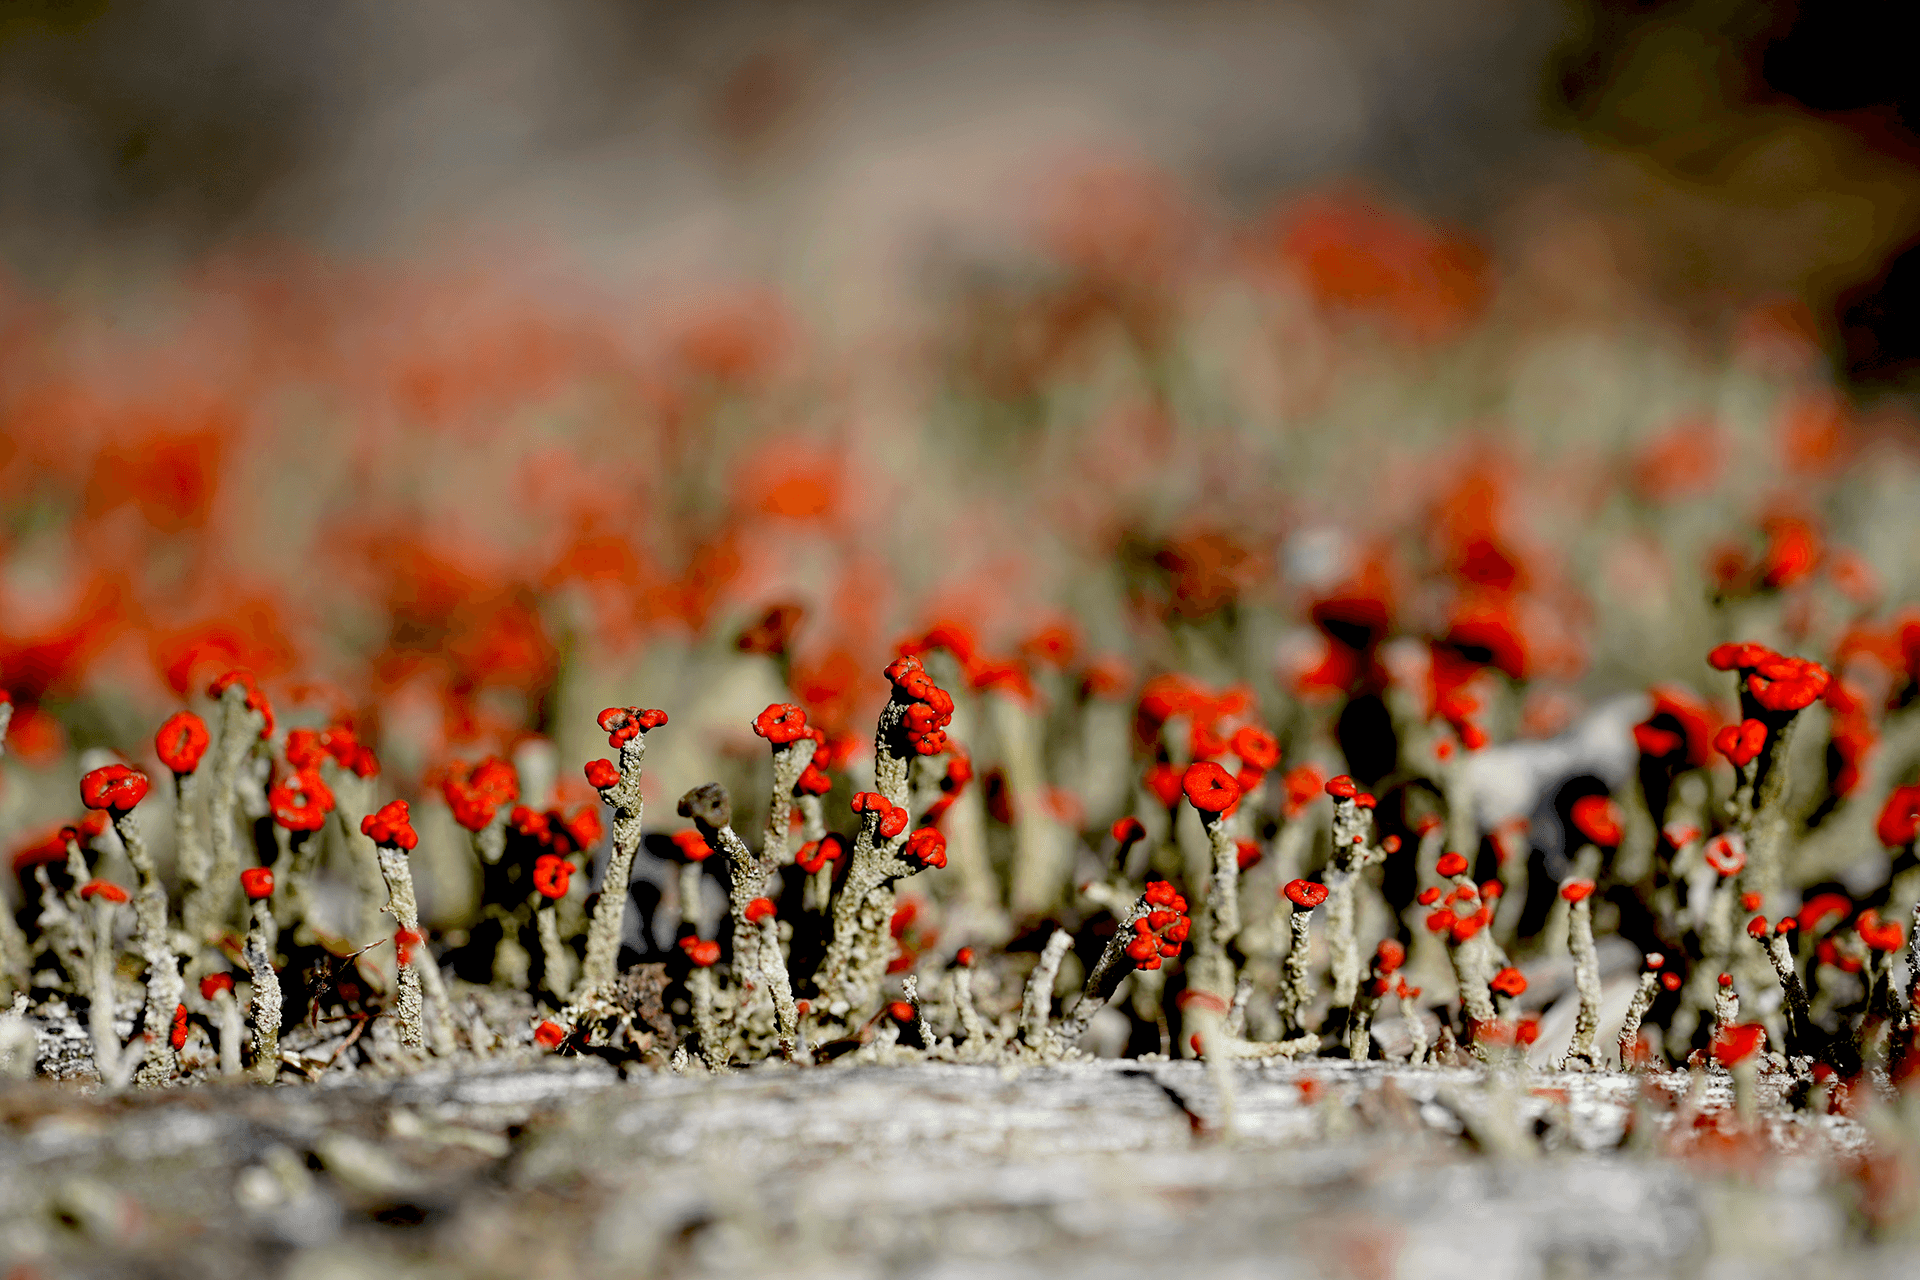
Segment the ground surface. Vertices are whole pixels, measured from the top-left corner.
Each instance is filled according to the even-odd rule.
[[[1138,1275],[1422,1277],[1913,1274],[1920,1254],[1861,1236],[1845,1193],[1831,1186],[1832,1153],[1859,1139],[1847,1121],[1808,1122],[1778,1145],[1802,1149],[1771,1160],[1680,1161],[1645,1151],[1646,1121],[1623,1144],[1637,1086],[1625,1076],[1511,1078],[1489,1085],[1481,1073],[1318,1064],[1238,1067],[1229,1112],[1208,1068],[1193,1062],[1114,1062],[1021,1071],[953,1065],[743,1071],[722,1079],[619,1075],[604,1064],[550,1061],[322,1087],[204,1087],[113,1099],[42,1081],[0,1092],[0,1253],[24,1276],[528,1276],[1049,1276]]]

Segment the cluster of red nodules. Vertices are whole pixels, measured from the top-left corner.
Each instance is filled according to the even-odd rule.
[[[704,940],[690,935],[679,939],[678,945],[696,967],[709,968],[718,962],[720,955],[720,946],[717,940]]]
[[[473,764],[455,763],[447,766],[440,781],[442,794],[456,821],[468,831],[480,832],[491,824],[502,807],[513,805],[519,799],[519,779],[512,764],[496,756],[488,756]]]
[[[542,851],[538,856],[561,856],[592,848],[600,839],[604,831],[602,816],[592,803],[576,805],[571,811],[557,807],[538,811],[523,805],[516,805],[509,813],[508,828],[516,836]]]
[[[1143,897],[1150,910],[1133,921],[1135,935],[1126,945],[1125,952],[1139,969],[1158,970],[1165,959],[1177,957],[1190,932],[1191,926],[1186,900],[1167,881],[1155,881],[1147,886]]]
[[[560,854],[544,853],[536,858],[532,873],[532,882],[536,891],[548,900],[557,900],[566,896],[570,887],[570,878],[574,870],[573,864]]]
[[[1830,673],[1821,665],[1806,659],[1778,654],[1765,646],[1754,643],[1728,643],[1716,646],[1708,655],[1708,664],[1718,671],[1737,671],[1741,679],[1743,692],[1762,708],[1773,713],[1790,715],[1809,706],[1825,692],[1831,680]]]
[[[602,709],[597,718],[598,726],[608,734],[609,745],[617,749],[644,733],[669,722],[665,711],[634,707]]]
[[[408,803],[404,800],[394,800],[362,819],[361,832],[380,846],[410,851],[417,847],[419,838],[411,824]]]
[[[936,755],[948,749],[948,742],[945,730],[952,717],[954,706],[951,696],[932,681],[916,657],[903,654],[885,669],[885,674],[893,686],[895,699],[908,702],[903,721],[904,734],[911,749],[918,755]]]
[[[1468,877],[1470,865],[1466,857],[1455,850],[1441,855],[1434,867],[1438,874],[1456,882],[1451,892],[1432,885],[1418,893],[1417,900],[1421,906],[1434,908],[1424,920],[1425,927],[1434,934],[1446,933],[1457,943],[1464,943],[1491,924],[1493,917],[1493,902],[1501,895],[1503,887],[1498,880],[1490,880],[1476,887]]]
[[[283,756],[291,769],[317,772],[327,758],[331,758],[336,764],[363,779],[375,776],[379,771],[378,761],[371,750],[360,742],[354,730],[344,723],[335,723],[324,729],[296,728],[289,731],[283,749]]]
[[[1356,782],[1348,775],[1338,775],[1324,782],[1324,792],[1338,802],[1351,802],[1361,809],[1374,809],[1377,805],[1377,798],[1360,788]]]
[[[896,806],[883,795],[877,792],[856,792],[849,803],[854,814],[875,817],[877,835],[884,839],[892,839],[905,830],[910,820],[910,815],[904,807]],[[942,859],[944,864],[944,838],[941,843]]]
[[[318,831],[336,806],[335,796],[317,771],[312,769],[296,769],[281,776],[269,790],[268,803],[276,823],[289,831],[310,832]]]

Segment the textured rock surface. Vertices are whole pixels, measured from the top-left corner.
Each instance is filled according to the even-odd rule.
[[[625,1081],[599,1062],[545,1061],[321,1087],[203,1087],[147,1096],[87,1097],[69,1085],[19,1084],[0,1095],[0,1256],[46,1275],[236,1276],[583,1275],[1077,1276],[1174,1269],[1185,1275],[1406,1277],[1899,1274],[1916,1259],[1891,1243],[1871,1244],[1853,1223],[1839,1162],[1862,1137],[1849,1120],[1777,1122],[1771,1160],[1653,1155],[1659,1131],[1687,1121],[1687,1076],[1669,1077],[1661,1093],[1681,1108],[1647,1107],[1630,1127],[1637,1083],[1626,1076],[1487,1078],[1475,1070],[1414,1071],[1326,1062],[1237,1069],[1229,1107],[1208,1067],[1192,1062],[1107,1062],[1021,1071],[946,1065],[743,1071],[721,1079],[648,1075]],[[1701,1099],[1709,1115],[1726,1101],[1717,1086]]]

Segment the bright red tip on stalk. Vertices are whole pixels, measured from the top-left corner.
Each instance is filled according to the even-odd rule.
[[[1805,708],[1821,697],[1830,682],[1830,674],[1819,664],[1803,659],[1776,655],[1762,661],[1754,672],[1747,677],[1747,688],[1761,706],[1776,712],[1793,712]]]
[[[1459,852],[1449,852],[1442,855],[1436,863],[1436,870],[1441,876],[1451,878],[1466,874],[1469,867],[1468,860]]]
[[[1182,790],[1194,808],[1204,814],[1220,814],[1231,809],[1240,800],[1240,790],[1231,776],[1219,765],[1203,761],[1188,766],[1182,777]]]
[[[1377,946],[1373,966],[1376,971],[1383,975],[1390,975],[1396,972],[1404,965],[1406,958],[1406,947],[1396,939],[1383,939]]]
[[[188,1033],[188,1010],[184,1004],[177,1004],[171,1022],[169,1037],[170,1047],[177,1052],[184,1048]]]
[[[601,758],[588,761],[584,768],[585,777],[589,785],[600,791],[610,790],[618,785],[621,777],[620,770],[609,760]]]
[[[1862,941],[1872,950],[1885,952],[1897,951],[1905,942],[1905,932],[1897,921],[1882,921],[1877,911],[1870,909],[1861,913],[1856,923],[1856,930]]]
[[[274,891],[274,876],[271,868],[255,867],[242,870],[239,877],[244,894],[251,901],[257,901],[271,897]]]
[[[1499,994],[1516,998],[1524,993],[1528,988],[1528,982],[1524,975],[1516,968],[1510,966],[1500,969],[1489,982],[1490,989]]]
[[[1499,898],[1504,891],[1504,886],[1499,880],[1491,879],[1479,885],[1479,892],[1482,897],[1490,901]]]
[[[1721,671],[1754,669],[1763,660],[1774,655],[1772,650],[1763,645],[1752,643],[1723,643],[1710,650],[1707,660],[1710,666]]]
[[[125,889],[109,881],[97,878],[87,881],[79,890],[82,900],[92,900],[95,896],[111,903],[124,903],[128,901],[128,895]]]
[[[234,988],[234,980],[232,974],[227,972],[217,972],[202,977],[199,981],[199,990],[203,1000],[211,1001],[221,992],[231,992]]]
[[[1570,815],[1574,826],[1588,839],[1598,846],[1609,848],[1617,847],[1623,835],[1623,815],[1618,805],[1606,796],[1593,795],[1580,798],[1573,803]]]
[[[1762,1046],[1766,1038],[1765,1026],[1756,1022],[1730,1026],[1717,1033],[1713,1040],[1711,1051],[1714,1061],[1723,1067],[1730,1069],[1752,1057]]]
[[[887,1015],[897,1023],[903,1026],[912,1025],[916,1020],[917,1016],[913,1005],[909,1002],[903,1000],[890,1002],[887,1006]]]
[[[1431,886],[1420,891],[1417,897],[1419,905],[1431,907],[1438,902],[1441,896],[1441,889]]]
[[[1668,971],[1661,974],[1660,983],[1668,992],[1677,991],[1683,983],[1679,973]]]
[[[1876,823],[1876,833],[1881,843],[1890,847],[1899,848],[1914,844],[1920,835],[1920,784],[1896,787],[1883,807]]]
[[[702,862],[714,853],[712,848],[697,829],[689,829],[673,833],[670,838],[680,856],[690,863]]]
[[[832,788],[832,782],[830,776],[816,764],[810,761],[805,767],[796,782],[794,789],[795,794],[802,794],[819,796],[828,794]]]
[[[632,707],[604,708],[598,715],[597,722],[602,730],[608,733],[610,746],[618,748],[645,732],[669,723],[667,714],[661,710]]]
[[[1279,762],[1281,755],[1279,743],[1273,734],[1262,728],[1254,726],[1245,726],[1235,731],[1230,741],[1230,749],[1244,764],[1263,771],[1270,770]]]
[[[1349,775],[1336,775],[1324,784],[1325,793],[1337,799],[1354,799],[1359,793],[1359,787]]]
[[[944,868],[947,862],[946,838],[936,827],[921,827],[913,832],[906,842],[903,851],[906,857],[920,863],[923,867]]]
[[[1594,881],[1583,879],[1576,879],[1568,881],[1562,885],[1559,892],[1562,898],[1570,903],[1577,903],[1586,899],[1594,892],[1595,886]]]
[[[268,803],[276,823],[290,831],[317,832],[335,807],[335,797],[317,772],[309,770],[300,770],[283,777],[269,789]]]
[[[771,899],[764,897],[757,897],[749,902],[743,914],[748,923],[756,924],[775,915],[775,905]]]
[[[537,1044],[548,1050],[555,1050],[567,1039],[567,1032],[562,1026],[550,1020],[543,1020],[534,1031],[534,1039]]]
[[[753,732],[776,747],[790,744],[809,735],[806,712],[796,704],[772,704],[760,713],[753,722]]]
[[[1750,912],[1758,911],[1763,901],[1762,896],[1756,892],[1747,892],[1740,895],[1740,904],[1743,910]]]
[[[548,853],[536,858],[532,874],[532,882],[536,891],[549,900],[555,900],[565,897],[569,890],[573,866],[564,856]]]
[[[1645,967],[1651,971],[1656,971],[1662,968],[1665,962],[1664,955],[1656,952],[1647,954],[1644,958]]]
[[[1672,848],[1678,850],[1699,839],[1702,833],[1699,828],[1686,824],[1675,822],[1662,827],[1662,834]]]
[[[1633,733],[1637,749],[1644,755],[1660,758],[1670,755],[1685,745],[1685,739],[1681,734],[1650,724],[1643,723],[1634,726]]]
[[[112,764],[90,771],[80,782],[82,803],[89,809],[122,814],[129,812],[146,797],[150,784],[144,774],[126,765]]]
[[[1756,916],[1746,925],[1746,931],[1749,936],[1755,939],[1764,941],[1770,932],[1769,921],[1763,916]]]
[[[1128,816],[1117,820],[1110,829],[1110,833],[1114,840],[1122,845],[1130,845],[1145,837],[1146,831],[1143,825],[1137,817]]]
[[[411,824],[407,801],[395,799],[362,820],[360,831],[379,845],[409,852],[418,846],[418,836]]]
[[[1484,909],[1465,915],[1456,915],[1450,927],[1450,934],[1456,944],[1465,943],[1490,923],[1491,913]]]
[[[1151,766],[1144,775],[1143,784],[1149,792],[1164,805],[1170,808],[1177,803],[1181,793],[1182,779],[1181,771],[1174,765],[1162,762]]]
[[[156,753],[163,764],[176,775],[190,774],[196,770],[210,744],[210,734],[205,722],[195,713],[183,710],[176,713],[163,722],[155,736]]]
[[[1775,927],[1775,934],[1784,936],[1798,929],[1798,922],[1792,915],[1779,920]]]
[[[320,731],[302,727],[289,730],[282,748],[284,757],[288,765],[295,770],[316,769],[328,755]]]
[[[975,958],[973,949],[969,946],[960,948],[956,953],[954,959],[954,965],[963,968],[972,968]]]
[[[1722,972],[1717,978],[1718,985],[1723,988],[1730,988],[1733,984],[1733,979],[1731,974]]]
[[[1311,910],[1323,904],[1327,899],[1329,891],[1326,885],[1302,879],[1294,879],[1286,884],[1282,892],[1296,908],[1303,910]]]
[[[1704,861],[1723,878],[1730,878],[1736,875],[1744,868],[1746,861],[1743,838],[1736,832],[1718,834],[1708,841],[1703,850]]]
[[[705,969],[716,963],[720,955],[720,946],[716,940],[703,940],[689,936],[680,939],[678,944],[694,965]]]

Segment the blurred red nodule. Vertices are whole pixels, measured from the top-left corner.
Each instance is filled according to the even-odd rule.
[[[1395,973],[1404,965],[1406,957],[1406,947],[1396,939],[1383,939],[1376,949],[1374,968],[1383,975],[1389,975]]]
[[[703,861],[714,852],[698,830],[690,829],[673,833],[670,838],[680,856],[690,862],[697,863]]]
[[[223,992],[231,992],[235,986],[232,974],[225,972],[220,972],[203,976],[199,982],[199,990],[203,999],[210,1001]]]
[[[1648,970],[1655,971],[1659,970],[1665,963],[1665,956],[1660,953],[1648,953],[1644,959],[1645,966]]]
[[[1622,811],[1609,797],[1595,795],[1584,797],[1574,802],[1571,808],[1571,818],[1576,828],[1596,845],[1609,848],[1618,846],[1623,834]]]
[[[1884,952],[1895,952],[1904,944],[1905,938],[1904,930],[1898,922],[1882,920],[1876,910],[1863,911],[1856,923],[1856,929],[1863,942],[1872,950]]]
[[[192,711],[179,711],[162,723],[155,736],[156,753],[161,762],[176,775],[190,774],[197,768],[210,744],[210,734],[203,720]]]
[[[1379,847],[1387,854],[1397,853],[1401,847],[1402,843],[1398,835],[1390,834],[1379,842]]]
[[[916,1013],[913,1005],[905,1001],[895,1001],[888,1005],[887,1012],[894,1021],[903,1025],[911,1025],[916,1019]]]
[[[1232,777],[1220,765],[1203,761],[1188,766],[1182,777],[1182,790],[1195,809],[1205,814],[1219,814],[1232,808],[1240,797],[1240,790]]]
[[[1721,877],[1728,878],[1738,874],[1744,867],[1746,862],[1743,839],[1736,833],[1723,833],[1712,838],[1705,845],[1703,855],[1709,866]]]
[[[1668,992],[1677,991],[1682,984],[1682,979],[1678,973],[1669,971],[1661,974],[1660,983]]]
[[[82,885],[79,891],[82,900],[91,900],[97,897],[110,903],[124,903],[128,901],[128,894],[123,888],[109,881],[101,879],[93,879]]]
[[[1716,670],[1724,671],[1753,668],[1766,658],[1772,656],[1772,651],[1765,646],[1752,643],[1723,643],[1710,650],[1707,661]]]
[[[1143,825],[1137,817],[1128,816],[1117,820],[1110,829],[1110,833],[1114,840],[1124,845],[1133,843],[1145,837],[1146,831]]]
[[[961,947],[955,955],[955,965],[964,968],[972,968],[975,957],[972,947]]]
[[[567,1036],[566,1030],[555,1022],[547,1020],[540,1023],[534,1033],[535,1042],[548,1050],[557,1049],[565,1040]]]
[[[1244,764],[1261,771],[1271,770],[1278,762],[1281,754],[1278,742],[1274,735],[1263,729],[1253,726],[1246,726],[1235,731],[1229,743],[1230,749]]]
[[[1441,890],[1437,887],[1429,886],[1428,888],[1421,890],[1417,897],[1419,905],[1431,907],[1438,901],[1441,895]]]
[[[1769,921],[1763,916],[1756,916],[1747,923],[1746,930],[1749,936],[1763,941],[1768,935],[1770,930]]]
[[[772,704],[761,712],[753,722],[753,732],[775,746],[784,746],[809,735],[806,712],[796,704]]]
[[[621,775],[617,767],[609,760],[603,758],[589,761],[584,768],[585,777],[589,784],[598,790],[605,791],[618,785]]]
[[[1748,892],[1740,895],[1740,904],[1743,910],[1750,912],[1757,912],[1762,904],[1763,900],[1762,895],[1756,892]]]
[[[757,897],[750,901],[744,911],[744,916],[747,922],[756,924],[765,919],[774,918],[776,910],[775,905],[771,899],[764,897]]]
[[[1510,966],[1500,969],[1489,982],[1490,988],[1496,993],[1511,997],[1517,997],[1525,993],[1528,987],[1527,978],[1516,968]]]
[[[246,869],[240,872],[240,884],[248,900],[257,901],[271,897],[274,890],[274,875],[270,868],[255,867]]]
[[[694,965],[703,968],[710,967],[718,961],[720,954],[720,946],[716,940],[704,940],[689,936],[681,939],[678,944]]]
[[[184,1004],[177,1004],[171,1023],[169,1038],[170,1047],[177,1052],[184,1047],[188,1032],[188,1010]]]
[[[532,882],[537,892],[554,901],[567,895],[570,885],[570,878],[574,868],[565,858],[555,854],[543,854],[536,858],[532,874]]]
[[[1328,780],[1324,785],[1324,789],[1327,794],[1338,799],[1353,799],[1359,792],[1359,787],[1349,775],[1338,775]]]
[[[418,846],[418,836],[411,825],[408,804],[404,799],[390,802],[362,820],[360,831],[379,845],[409,852]]]
[[[1466,874],[1469,866],[1467,859],[1459,852],[1448,852],[1440,857],[1436,864],[1436,872],[1444,877],[1452,878]]]
[[[1578,903],[1585,900],[1594,892],[1595,886],[1593,880],[1578,879],[1565,882],[1560,889],[1560,896],[1570,903]]]
[[[144,774],[126,765],[112,764],[91,771],[80,781],[80,794],[86,808],[121,814],[129,812],[146,797],[150,784]]]
[[[1288,882],[1283,891],[1288,900],[1297,908],[1304,910],[1311,910],[1323,904],[1328,896],[1329,891],[1326,885],[1302,879],[1296,879]]]
[[[1876,834],[1882,844],[1895,848],[1913,845],[1920,836],[1920,783],[1896,788],[1885,803],[1876,823]]]
[[[1755,1054],[1766,1040],[1765,1026],[1757,1023],[1731,1025],[1715,1035],[1711,1050],[1714,1061],[1723,1067],[1730,1069],[1744,1062]]]

